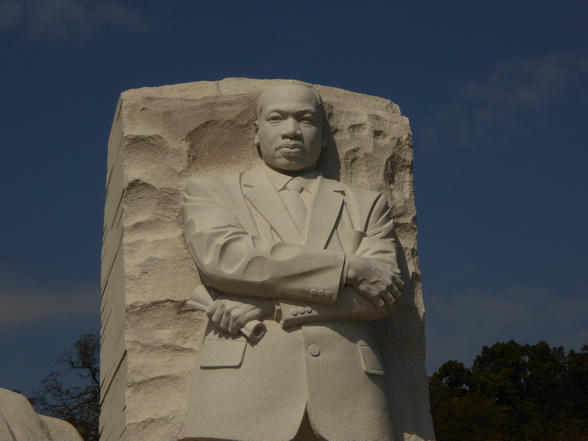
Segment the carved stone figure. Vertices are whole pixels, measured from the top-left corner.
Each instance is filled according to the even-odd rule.
[[[396,104],[386,99],[321,85],[281,89],[272,87],[296,81],[229,78],[123,91],[118,102],[109,141],[102,261],[101,411],[100,432],[103,440],[170,441],[199,439],[276,440],[296,439],[429,441],[434,439],[424,364],[424,309],[418,258],[412,166],[413,154],[409,122]],[[278,151],[271,150],[281,138],[261,116],[282,93],[287,103],[300,101],[315,113],[314,129],[301,120],[285,119],[298,124],[303,145],[294,139]],[[388,280],[371,292],[362,290],[357,265],[371,258],[373,272]],[[259,159],[251,139],[257,135],[264,161]],[[392,211],[395,234],[391,232],[386,200]],[[295,174],[302,187],[286,181]],[[285,155],[269,163],[272,152]],[[404,286],[399,298],[399,290],[398,269]],[[258,103],[260,92],[270,88]]]
[[[200,354],[200,365],[194,375],[191,402],[199,404],[188,410],[183,439],[206,439],[252,441],[326,440],[381,441],[393,439],[384,365],[369,322],[394,313],[404,285],[398,263],[400,253],[386,197],[376,192],[357,189],[322,176],[316,165],[327,138],[327,125],[321,98],[312,87],[301,84],[280,84],[264,91],[259,98],[254,140],[264,164],[243,173],[221,176],[196,175],[187,182],[184,203],[185,238],[204,285],[197,288],[192,302],[205,310],[210,319]],[[265,328],[256,338],[247,338],[243,330],[250,322],[262,322]]]
[[[27,399],[21,394],[10,391],[6,389],[0,388],[0,441],[83,441],[76,429],[69,423],[59,419],[37,414]]]

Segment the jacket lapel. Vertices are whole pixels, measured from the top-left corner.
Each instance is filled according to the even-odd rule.
[[[242,180],[242,188],[243,194],[278,234],[284,242],[293,243],[301,243],[302,239],[292,219],[282,201],[261,166],[245,173]]]
[[[343,185],[336,181],[327,180],[319,176],[316,196],[315,196],[310,214],[306,244],[315,247],[322,248],[326,248],[337,225],[338,219],[342,210],[345,193]]]

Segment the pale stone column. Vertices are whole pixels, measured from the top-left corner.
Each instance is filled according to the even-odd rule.
[[[101,440],[175,441],[185,415],[192,371],[198,368],[199,348],[207,320],[203,313],[187,307],[186,303],[200,278],[184,241],[181,208],[183,190],[187,179],[197,173],[226,173],[249,169],[260,161],[252,141],[256,99],[259,92],[279,80],[230,79],[217,82],[200,82],[125,91],[119,100],[109,142],[102,271],[102,322],[101,373],[102,391]],[[407,118],[401,115],[397,105],[387,100],[324,86],[314,86],[324,100],[331,131],[329,148],[318,166],[325,175],[356,187],[379,191],[387,195],[393,208],[397,234],[406,256],[404,267],[411,284],[396,315],[375,323],[386,365],[396,440],[433,439],[424,362],[424,312],[416,247],[416,215],[413,190],[411,134]]]

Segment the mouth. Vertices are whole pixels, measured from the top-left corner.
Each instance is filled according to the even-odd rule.
[[[285,142],[280,145],[278,149],[283,156],[287,157],[291,157],[298,156],[304,152],[303,144],[295,142]]]

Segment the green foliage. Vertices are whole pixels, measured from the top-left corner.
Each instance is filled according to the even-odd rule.
[[[74,348],[62,356],[60,362],[67,367],[64,373],[52,372],[42,380],[42,389],[36,392],[32,402],[38,413],[65,420],[73,424],[83,437],[85,441],[98,441],[99,437],[98,428],[98,419],[100,411],[99,366],[99,334],[88,334],[82,336],[75,344]],[[65,385],[64,381],[72,382],[73,376],[73,385]],[[63,374],[74,374],[68,376]]]
[[[513,341],[497,343],[490,347],[484,346],[481,353],[475,360],[471,369],[456,361],[449,361],[443,364],[430,380],[431,409],[438,441],[588,441],[588,345],[584,346],[579,354],[571,350],[567,355],[562,347],[550,347],[545,341],[534,345],[521,345]]]

